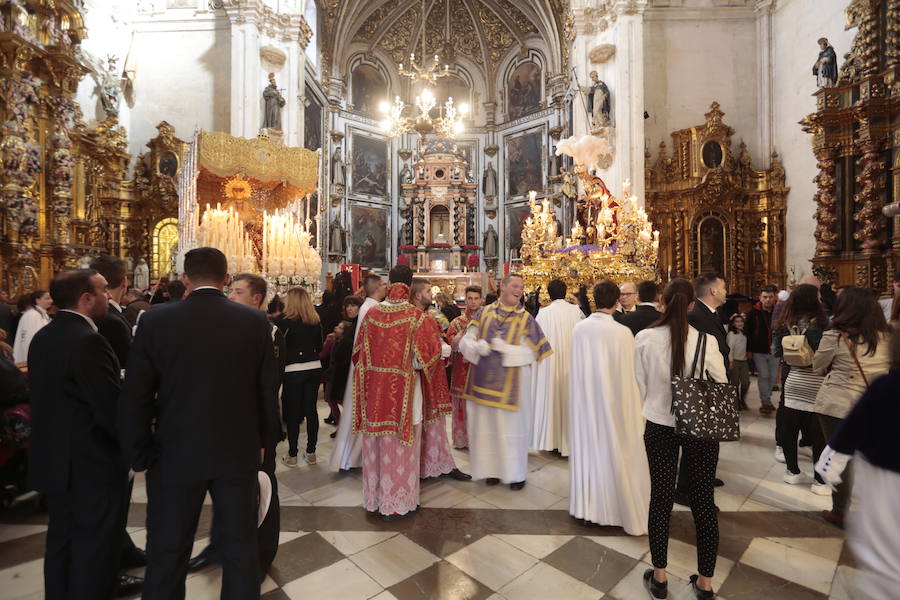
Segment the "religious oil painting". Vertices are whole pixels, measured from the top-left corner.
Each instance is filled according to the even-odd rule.
[[[352,137],[351,186],[352,193],[382,198],[386,197],[388,192],[388,173],[387,144],[384,139],[369,137],[355,132]]]
[[[304,148],[314,151],[322,147],[322,106],[317,99],[309,86],[307,85],[305,95],[304,132]]]
[[[353,108],[357,111],[374,116],[378,114],[378,107],[380,103],[388,98],[386,81],[380,72],[372,66],[363,64],[354,68],[351,78],[351,101]]]
[[[530,205],[526,203],[505,206],[506,216],[506,230],[507,252],[515,250],[517,257],[521,250],[522,238],[522,233],[524,225],[530,214]],[[507,261],[511,257],[507,254]]]
[[[715,273],[727,278],[725,266],[726,246],[726,227],[724,223],[717,215],[707,214],[698,221],[695,232],[695,250],[697,258],[695,264],[695,275],[706,273]]]
[[[542,192],[544,185],[543,175],[545,174],[543,143],[544,136],[542,127],[506,138],[507,181],[508,183],[507,198],[525,196],[531,191]]]
[[[510,121],[516,119],[540,109],[542,93],[541,70],[540,66],[532,62],[526,62],[515,68],[509,78],[506,89],[507,97],[507,110]]]
[[[389,253],[390,228],[388,207],[374,206],[353,202],[350,209],[351,255],[350,263],[357,264],[364,268],[373,269],[388,269],[390,264]]]

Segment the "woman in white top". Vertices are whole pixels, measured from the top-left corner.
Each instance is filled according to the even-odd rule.
[[[14,342],[13,355],[15,363],[27,363],[28,350],[33,337],[42,327],[51,321],[47,311],[52,304],[52,298],[47,290],[36,290],[29,295],[29,307],[22,315],[17,328]]]
[[[648,530],[653,568],[644,572],[644,583],[653,598],[667,598],[666,569],[670,518],[673,506],[679,451],[683,453],[687,479],[694,483],[690,492],[690,503],[697,535],[698,561],[698,575],[691,575],[691,585],[696,598],[706,600],[715,597],[711,584],[714,573],[719,537],[718,525],[713,493],[713,484],[719,453],[719,443],[675,434],[675,417],[672,411],[671,379],[673,374],[683,374],[690,370],[691,362],[701,335],[707,335],[705,362],[708,375],[717,382],[727,382],[727,375],[723,357],[713,336],[700,333],[688,324],[688,311],[694,299],[694,286],[684,278],[670,281],[663,294],[664,314],[655,326],[641,331],[635,339],[635,374],[644,403],[643,414],[647,421],[644,437],[650,472],[651,490]]]

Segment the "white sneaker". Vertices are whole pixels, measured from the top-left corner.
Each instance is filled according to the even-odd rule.
[[[832,493],[831,488],[827,484],[821,483],[814,481],[810,488],[812,493],[821,496],[830,496]]]
[[[317,458],[315,453],[305,453],[304,455],[304,459],[306,463],[311,465],[315,465],[317,461]]]
[[[798,484],[803,483],[804,479],[803,472],[794,474],[786,470],[783,479],[783,481],[789,484]]]
[[[774,455],[776,462],[781,463],[785,463],[785,460],[783,450],[781,446],[776,446],[775,450]]]

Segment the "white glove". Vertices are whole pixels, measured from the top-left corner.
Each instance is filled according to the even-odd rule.
[[[535,359],[535,353],[530,347],[522,345],[512,345],[507,343],[499,337],[492,339],[492,348],[503,355],[501,363],[503,367],[521,367],[532,363]]]
[[[826,445],[818,461],[815,466],[815,471],[821,475],[826,484],[830,486],[833,491],[837,488],[835,487],[842,482],[841,476],[851,458],[851,455],[839,453]]]
[[[451,346],[441,341],[441,358],[446,359],[450,357],[452,352]]]
[[[478,339],[474,328],[470,327],[460,341],[458,347],[459,351],[463,356],[466,361],[473,365],[477,365],[482,357],[489,355],[491,351],[490,345],[484,340]]]
[[[491,344],[489,344],[485,339],[479,339],[476,344],[476,350],[478,355],[482,357],[488,356],[492,350]]]

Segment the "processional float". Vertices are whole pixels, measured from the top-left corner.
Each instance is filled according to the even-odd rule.
[[[599,158],[610,151],[606,142],[594,136],[585,136],[579,139],[574,137],[560,142],[556,152],[572,156],[575,163],[574,171],[582,184],[577,194],[575,215],[569,235],[559,230],[549,198],[537,203],[535,191],[530,192],[531,214],[523,225],[521,258],[522,265],[517,272],[523,277],[527,291],[535,291],[540,285],[545,291],[550,280],[562,279],[572,291],[583,284],[589,286],[603,279],[609,279],[618,283],[627,281],[656,280],[659,232],[654,230],[644,209],[638,205],[638,198],[630,193],[630,181],[624,181],[621,200],[615,197],[600,177],[591,173]],[[544,296],[543,303],[550,301]]]

